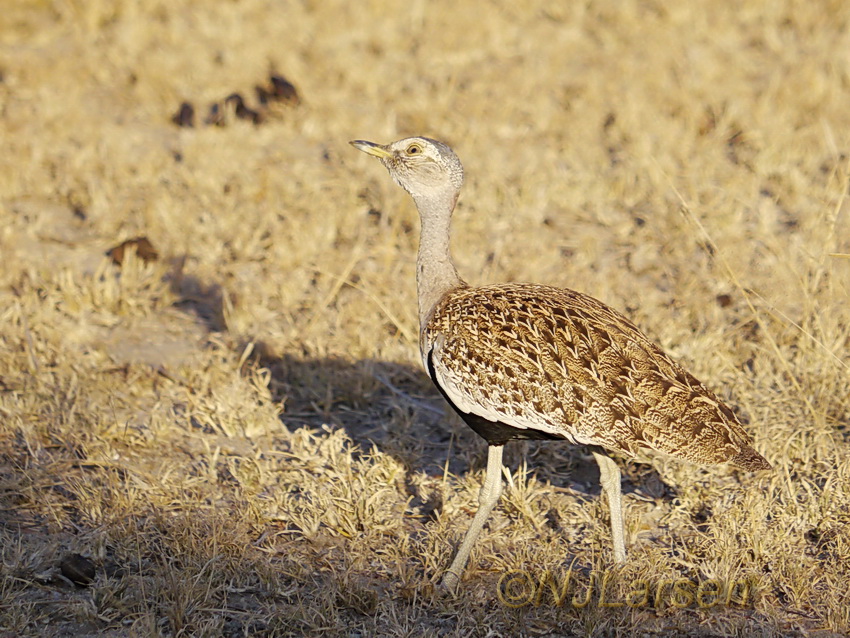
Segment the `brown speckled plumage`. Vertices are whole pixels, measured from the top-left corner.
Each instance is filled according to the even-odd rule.
[[[701,464],[730,462],[750,471],[770,467],[750,446],[751,440],[732,411],[701,383],[642,334],[627,318],[592,297],[567,289],[531,284],[503,284],[475,288],[461,287],[442,297],[421,333],[421,352],[432,351],[436,375],[457,407],[475,405],[481,417],[545,431],[578,443],[595,445],[631,456],[643,447]]]
[[[755,449],[734,413],[707,388],[654,344],[627,318],[596,299],[572,290],[532,284],[505,284],[470,288],[457,274],[449,249],[450,219],[463,182],[462,164],[450,147],[438,141],[419,137],[404,139],[385,146],[363,141],[351,142],[357,148],[380,159],[396,182],[411,194],[419,210],[422,227],[417,264],[421,356],[426,369],[449,404],[489,445],[487,471],[479,499],[479,508],[442,582],[449,587],[457,585],[474,543],[501,494],[502,449],[512,439],[562,439],[590,446],[600,468],[600,481],[609,501],[615,562],[626,558],[618,465],[603,450],[631,456],[645,448],[701,464],[731,463],[747,470],[770,469],[769,464]]]

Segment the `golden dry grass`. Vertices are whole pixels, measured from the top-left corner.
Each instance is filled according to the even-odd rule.
[[[850,3],[836,1],[659,3],[645,0],[586,2],[201,2],[197,0],[5,0],[0,24],[0,635],[227,636],[840,635],[850,631],[850,258],[850,218],[847,199],[850,158]],[[572,564],[584,587],[610,564],[610,531],[590,458],[565,444],[509,445],[512,481],[479,543],[457,598],[433,588],[476,505],[486,446],[447,412],[418,365],[413,264],[418,225],[412,204],[376,164],[347,146],[348,139],[392,140],[407,134],[427,134],[452,143],[467,166],[467,184],[456,216],[454,248],[459,268],[470,281],[529,280],[578,288],[620,308],[739,410],[775,473],[760,477],[653,457],[625,464],[625,501],[631,562],[610,580],[614,593],[635,582],[752,583],[752,596],[706,608],[666,593],[642,607],[558,604],[544,574],[563,579]],[[260,126],[230,117],[225,127],[178,128],[169,120],[184,99],[200,110],[235,91],[247,96],[274,71],[287,76],[302,94],[299,106],[278,106]],[[161,259],[111,264],[104,251],[136,235],[150,238]],[[534,602],[512,606],[498,583],[512,569],[542,585]],[[96,567],[93,583],[80,588],[63,579],[59,563],[76,553]]]

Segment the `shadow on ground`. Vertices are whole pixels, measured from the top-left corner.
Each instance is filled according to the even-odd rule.
[[[280,358],[261,359],[261,364],[271,371],[273,396],[284,405],[282,420],[288,428],[328,426],[341,429],[364,452],[373,446],[401,461],[410,472],[420,471],[433,475],[449,472],[456,475],[486,466],[486,444],[452,412],[424,372],[404,364],[375,360],[346,361],[338,358],[302,359],[286,355]],[[592,496],[600,493],[597,464],[587,448],[558,441],[508,443],[505,461],[512,470],[525,460],[530,471],[557,487],[568,487]],[[653,496],[672,496],[674,492],[649,465],[631,463],[625,473],[627,477],[624,493],[636,491],[628,480],[639,480]]]
[[[300,427],[319,428],[326,426],[343,430],[363,453],[375,447],[402,462],[409,472],[423,472],[433,475],[448,473],[459,475],[486,466],[486,444],[453,413],[423,370],[406,364],[371,359],[352,361],[336,357],[316,359],[285,355],[278,357],[267,354],[270,350],[260,341],[254,341],[255,360],[270,371],[272,397],[285,407],[280,419],[289,430]],[[505,462],[512,470],[525,460],[530,471],[557,487],[566,487],[595,496],[600,494],[598,466],[587,448],[557,441],[510,442],[506,449]],[[183,272],[185,257],[174,261],[170,282],[173,290],[181,297],[176,306],[194,315],[211,332],[226,331],[222,287],[215,283],[205,283]],[[670,498],[677,493],[648,465],[630,462],[624,472],[624,494],[640,490],[654,497]]]

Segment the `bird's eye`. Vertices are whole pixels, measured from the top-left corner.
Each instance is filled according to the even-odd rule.
[[[422,147],[417,144],[412,144],[407,147],[406,152],[408,155],[412,155],[419,154],[422,152]]]

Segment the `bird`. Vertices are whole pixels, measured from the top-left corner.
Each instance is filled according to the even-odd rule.
[[[650,450],[702,465],[727,463],[747,471],[768,470],[772,465],[759,453],[735,413],[717,395],[670,357],[623,314],[591,296],[574,290],[533,283],[504,283],[470,286],[459,276],[450,252],[450,224],[465,174],[460,159],[447,144],[427,137],[410,137],[385,145],[355,139],[349,144],[381,161],[394,181],[411,195],[420,215],[420,236],[416,267],[420,353],[423,366],[447,403],[488,445],[487,467],[476,513],[440,584],[447,589],[457,588],[473,547],[502,492],[503,448],[511,440],[563,440],[588,447],[599,467],[601,487],[608,501],[615,564],[626,561],[620,470],[609,452],[632,459],[639,451]]]

